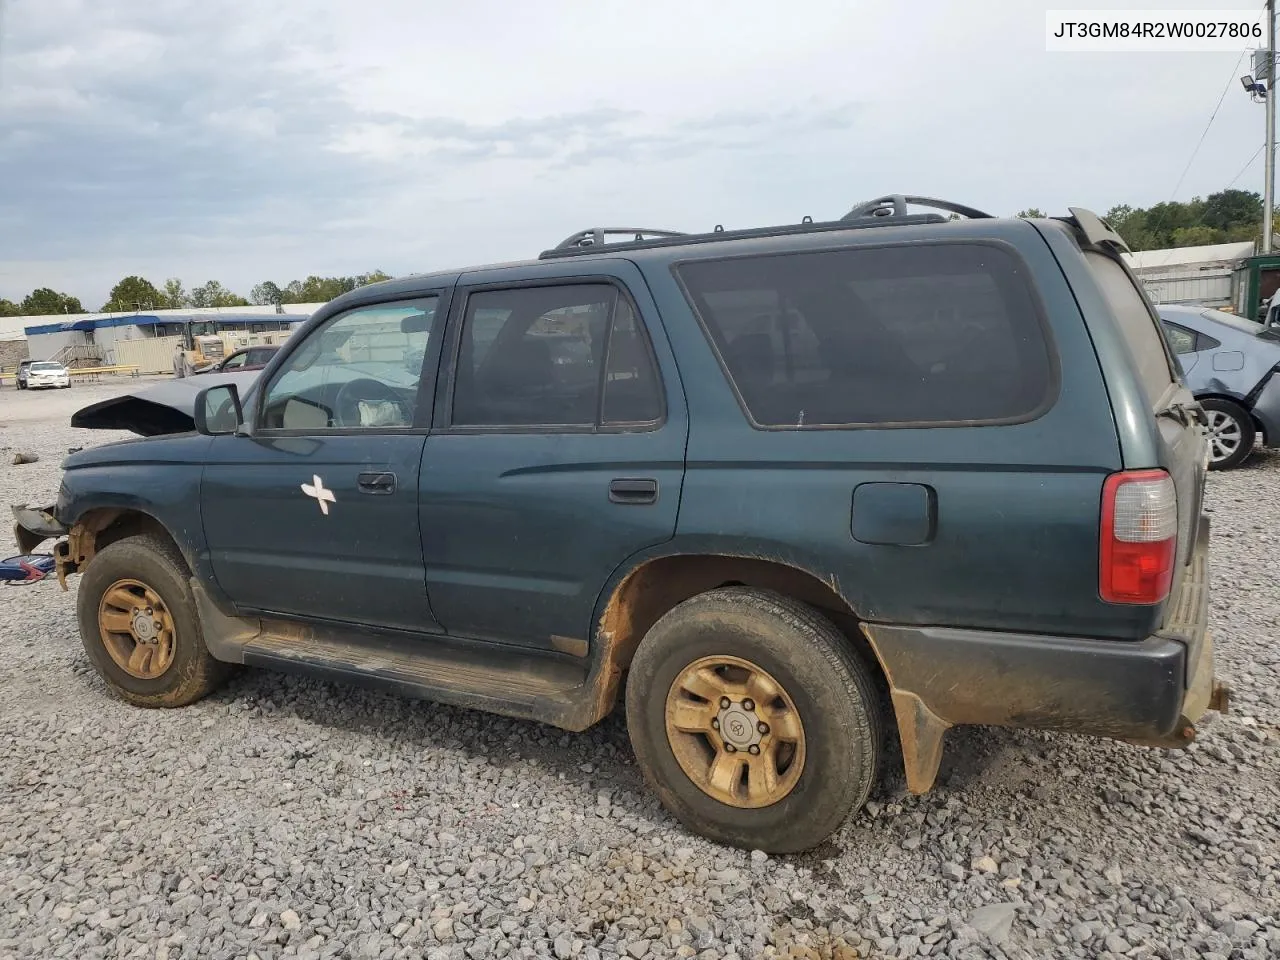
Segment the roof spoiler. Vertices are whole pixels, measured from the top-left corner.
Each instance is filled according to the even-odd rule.
[[[1055,218],[1074,226],[1082,234],[1088,245],[1099,247],[1111,247],[1121,253],[1131,253],[1130,249],[1124,239],[1096,214],[1084,208],[1069,207],[1070,218]]]

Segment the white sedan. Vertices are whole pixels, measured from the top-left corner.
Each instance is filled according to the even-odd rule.
[[[49,361],[38,361],[32,363],[28,369],[27,376],[27,386],[32,389],[42,387],[55,388],[69,388],[71,384],[69,370],[60,363]]]

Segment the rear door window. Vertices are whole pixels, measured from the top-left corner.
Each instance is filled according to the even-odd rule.
[[[995,423],[1031,419],[1047,408],[1057,393],[1056,365],[1038,305],[1014,256],[994,245],[954,243],[837,250],[686,263],[678,268],[680,279],[751,419],[759,426],[781,427]]]
[[[1149,402],[1155,408],[1175,380],[1170,353],[1166,346],[1166,341],[1146,300],[1123,267],[1109,256],[1088,250],[1085,255],[1090,268],[1117,320],[1135,361],[1140,379]]]
[[[663,416],[663,393],[650,345],[629,299],[609,283],[583,283],[477,291],[468,297],[461,337],[452,413],[453,426],[571,428],[656,424]]]

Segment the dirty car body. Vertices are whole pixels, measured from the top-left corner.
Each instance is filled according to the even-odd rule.
[[[23,551],[56,536],[59,576],[85,575],[124,541],[170,542],[184,560],[205,646],[214,659],[337,678],[583,731],[610,712],[625,685],[632,740],[650,708],[664,759],[654,767],[636,740],[647,777],[680,819],[722,840],[786,850],[811,842],[770,821],[770,809],[802,822],[804,785],[822,781],[822,741],[844,743],[825,717],[844,705],[777,681],[810,651],[781,644],[797,631],[835,646],[832,671],[869,678],[855,698],[864,718],[883,693],[915,793],[933,786],[947,728],[978,723],[1060,730],[1162,746],[1187,745],[1206,709],[1226,707],[1207,631],[1209,525],[1201,510],[1206,451],[1195,400],[1180,380],[1151,304],[1120,258],[1121,240],[1087,210],[1051,220],[996,219],[948,204],[969,218],[909,214],[891,197],[836,221],[706,235],[629,236],[617,244],[590,230],[530,262],[371,284],[332,301],[297,332],[247,393],[216,387],[179,412],[200,429],[86,450],[68,457],[57,504],[16,512]],[[744,603],[783,611],[730,659],[773,696],[700,695],[683,702],[649,650],[706,597],[724,598],[714,615],[735,638]],[[690,792],[671,764],[689,712],[709,718],[710,783]],[[798,789],[775,802],[753,792],[753,759],[788,729],[775,774],[804,760]],[[87,647],[112,628],[88,606],[80,619]],[[660,686],[636,692],[638,666]],[[692,667],[690,690],[709,680]]]

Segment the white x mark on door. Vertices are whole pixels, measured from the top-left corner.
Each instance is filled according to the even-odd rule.
[[[329,512],[329,503],[336,503],[336,497],[332,491],[324,487],[322,479],[317,475],[313,475],[313,484],[301,483],[301,488],[304,494],[317,500],[322,514],[327,516]]]

